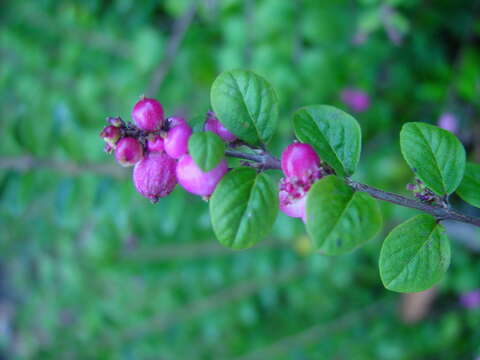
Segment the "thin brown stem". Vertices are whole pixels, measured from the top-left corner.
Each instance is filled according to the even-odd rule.
[[[431,205],[393,193],[385,191],[360,183],[351,180],[347,178],[346,181],[354,190],[367,193],[373,197],[380,200],[396,204],[402,206],[419,210],[435,216],[439,220],[453,220],[469,224],[480,227],[480,218],[470,216],[460,213],[449,207],[444,207],[436,205]],[[244,159],[250,161],[262,164],[261,168],[265,170],[268,169],[281,169],[281,164],[279,160],[266,152],[259,154],[248,154],[236,151],[227,150],[226,155],[231,157]]]

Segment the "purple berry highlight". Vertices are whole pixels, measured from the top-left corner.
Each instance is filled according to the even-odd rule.
[[[119,164],[125,167],[134,165],[143,158],[143,150],[142,146],[138,140],[134,138],[130,137],[124,137],[116,143],[115,152],[115,158]]]
[[[139,129],[146,131],[154,131],[162,127],[164,122],[164,114],[162,105],[158,101],[154,99],[148,98],[143,98],[137,102],[133,108],[132,113],[132,118]]]
[[[201,196],[210,196],[215,189],[218,183],[228,170],[227,162],[223,159],[215,168],[207,172],[203,172],[195,163],[190,155],[183,155],[178,162],[176,172],[179,184],[186,190],[191,193]]]
[[[177,184],[176,171],[176,161],[163,152],[152,152],[147,155],[139,162],[135,165],[133,173],[133,179],[136,190],[143,196],[149,199],[154,203],[158,201],[158,199],[166,196],[170,194]]]

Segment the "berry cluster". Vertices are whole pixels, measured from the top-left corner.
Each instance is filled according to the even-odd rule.
[[[318,180],[325,176],[333,173],[332,169],[323,164],[313,148],[309,144],[293,143],[288,146],[283,152],[281,158],[281,167],[285,177],[281,179],[279,189],[279,196],[280,210],[290,217],[301,218],[306,223],[306,213],[305,209],[306,203],[306,196],[312,185]]]
[[[195,163],[188,153],[188,142],[193,130],[184,119],[179,117],[173,117],[165,118],[162,105],[156,100],[144,97],[134,105],[131,115],[134,123],[127,123],[118,117],[107,117],[108,124],[99,135],[106,141],[105,150],[108,154],[113,152],[118,163],[123,166],[134,166],[133,173],[133,182],[138,192],[143,196],[155,202],[171,193],[178,183],[189,192],[200,196],[207,197],[211,195],[219,181],[228,170],[227,164],[224,158],[214,169],[207,172],[202,171]],[[209,111],[204,127],[206,131],[212,131],[221,137],[225,142],[230,142],[236,139],[220,122],[213,113]]]

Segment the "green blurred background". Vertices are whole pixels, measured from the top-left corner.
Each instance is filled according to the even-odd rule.
[[[209,110],[209,87],[220,71],[236,68],[250,68],[267,78],[278,91],[281,104],[280,125],[271,147],[276,156],[293,137],[290,116],[301,105],[328,103],[350,111],[341,101],[341,90],[350,86],[367,92],[372,102],[368,110],[356,114],[365,138],[358,179],[379,188],[406,194],[405,186],[413,177],[399,154],[398,132],[405,121],[423,121],[435,124],[443,112],[455,113],[459,136],[466,146],[470,161],[480,161],[480,2],[471,0],[322,0],[250,0],[84,1],[15,0],[0,3],[0,135],[0,359],[474,359],[480,355],[480,309],[463,309],[458,302],[459,294],[480,287],[480,233],[465,224],[446,224],[452,240],[452,264],[446,277],[433,292],[406,297],[383,289],[376,266],[382,239],[391,228],[417,212],[382,203],[385,224],[383,234],[348,256],[328,257],[312,252],[301,221],[280,214],[271,236],[253,249],[237,252],[221,248],[211,232],[207,203],[178,189],[154,206],[135,192],[129,174],[104,153],[99,133],[109,115],[130,119],[130,109],[142,93],[154,96],[162,102],[168,115],[182,115],[192,120]],[[479,212],[454,197],[453,204],[464,212],[480,216]]]

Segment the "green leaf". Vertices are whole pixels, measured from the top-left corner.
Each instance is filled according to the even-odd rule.
[[[436,222],[435,218],[429,215],[423,214],[415,217],[399,225],[391,231],[384,241],[380,254],[379,265],[382,282],[387,289],[398,292],[417,292],[430,288],[442,278],[450,263],[450,248],[448,239],[445,233],[444,227]]]
[[[465,168],[465,151],[460,141],[450,132],[435,126],[423,123],[413,122],[404,124],[400,134],[400,139],[401,151],[405,160],[415,173],[417,177],[425,183],[427,187],[439,195],[451,194],[459,185],[463,177]]]
[[[467,163],[466,165],[464,177],[460,185],[457,190],[458,195],[465,201],[476,207],[480,207],[480,164],[472,163]]]
[[[309,191],[307,201],[307,230],[313,242],[315,248],[330,256],[349,252],[374,237],[381,228],[382,218],[377,202],[367,194],[353,191],[343,180],[336,176],[328,176],[318,181]]]
[[[208,172],[218,165],[224,156],[225,146],[223,142],[219,136],[212,132],[208,131],[209,132],[201,132],[195,133],[190,137],[188,145],[190,155],[191,155],[194,161],[203,171]]]
[[[240,139],[250,144],[256,145],[269,142],[275,130],[278,118],[278,101],[277,96],[272,86],[262,77],[253,72],[244,70],[235,70],[225,72],[219,75],[214,82],[211,89],[211,101],[212,107],[216,115],[225,127]]]
[[[276,186],[267,174],[263,173],[259,174],[252,168],[238,168],[225,175],[218,185],[210,200],[210,211],[213,230],[220,243],[227,247],[234,249],[243,249],[253,246],[271,231],[278,212],[278,202]]]
[[[321,158],[327,162],[336,172],[340,176],[350,175],[354,172],[360,158],[361,146],[361,130],[357,121],[350,115],[334,107],[326,105],[315,105],[301,108],[294,115],[293,121],[296,136],[303,142],[311,144],[315,149]]]

